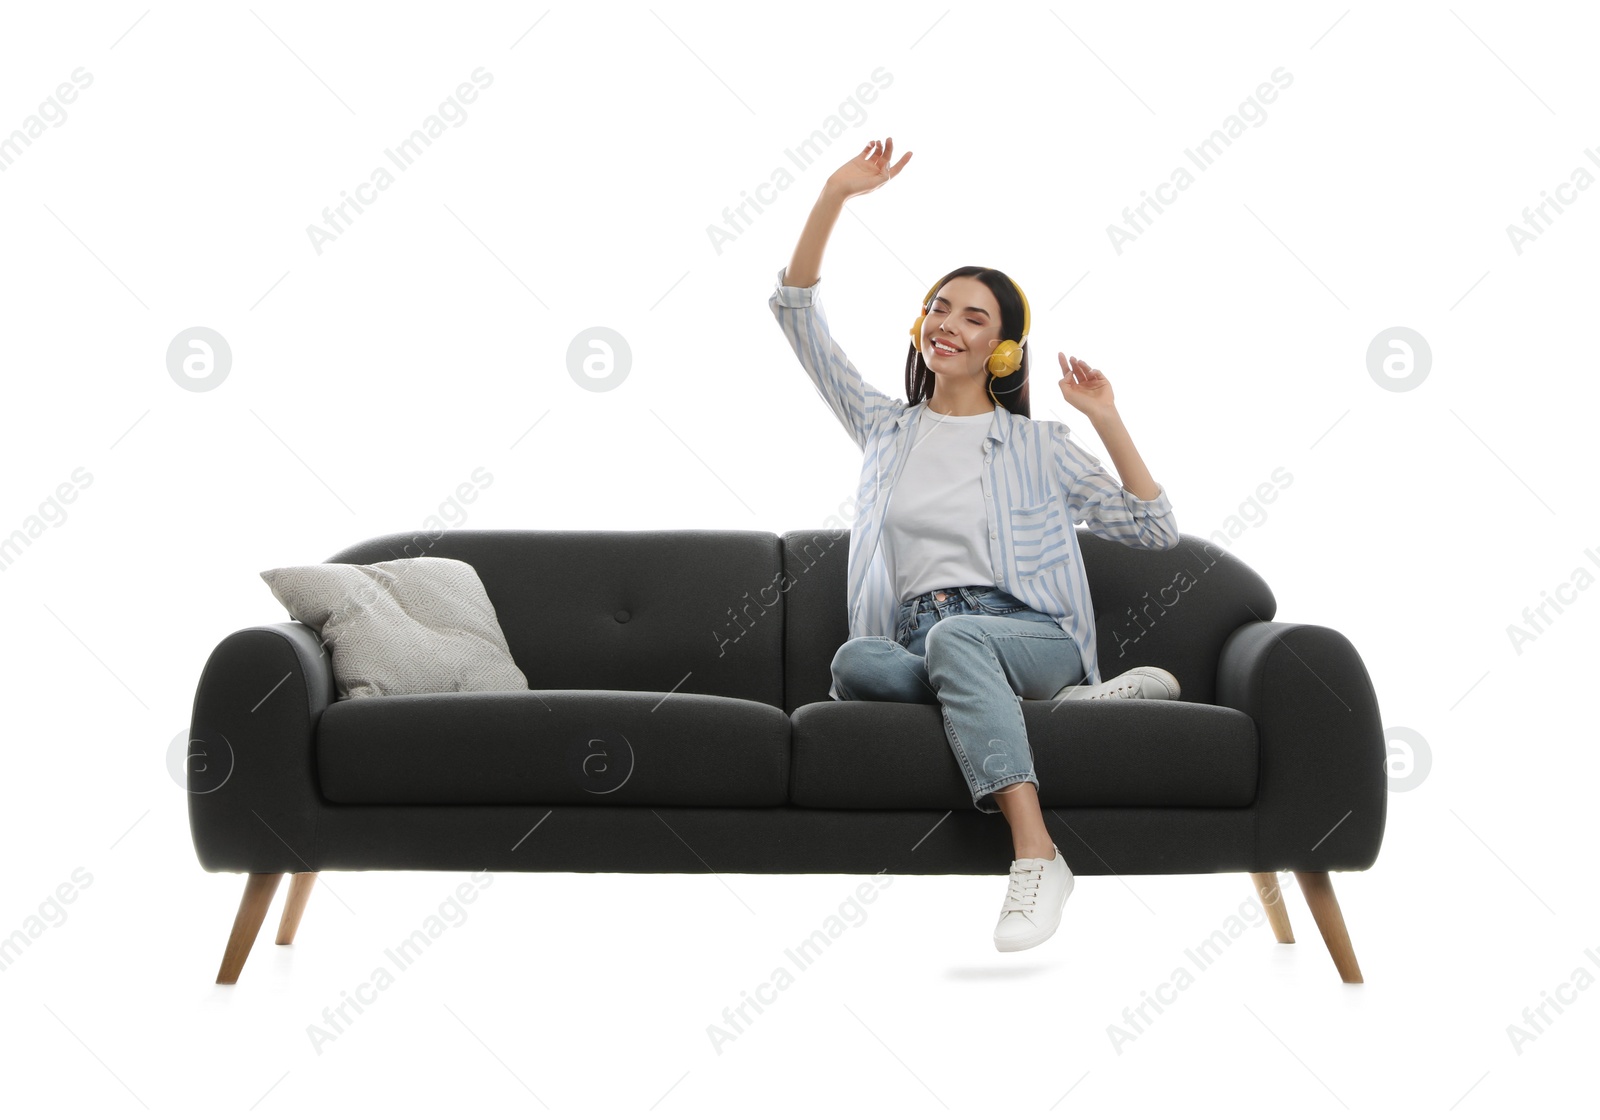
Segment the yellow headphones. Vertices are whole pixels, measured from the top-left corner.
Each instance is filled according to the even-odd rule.
[[[1022,337],[1018,340],[1001,340],[990,355],[986,364],[987,370],[996,377],[1007,377],[1021,367],[1023,353],[1021,346],[1027,339],[1030,328],[1030,313],[1027,298],[1013,279],[1013,285],[1022,301],[1024,312]],[[910,330],[914,348],[920,352],[921,329],[932,300],[937,292],[941,282],[935,282],[922,301],[922,313],[915,321]]]

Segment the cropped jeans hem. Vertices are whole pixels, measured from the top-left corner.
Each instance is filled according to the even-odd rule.
[[[1025,774],[998,779],[991,783],[974,788],[974,807],[985,813],[997,813],[1001,811],[993,795],[997,791],[1018,782],[1030,782],[1038,789],[1039,783],[1035,774],[1031,770]]]

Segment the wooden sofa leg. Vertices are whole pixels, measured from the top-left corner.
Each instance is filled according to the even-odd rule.
[[[276,940],[276,945],[288,945],[292,944],[317,876],[316,872],[294,873],[291,879],[289,892],[281,918]]]
[[[1255,872],[1249,873],[1268,917],[1272,931],[1278,943],[1293,944],[1294,940],[1286,907],[1282,898],[1279,880],[1276,872]]]
[[[1342,914],[1327,872],[1294,871],[1295,875],[1319,929],[1343,981],[1347,983],[1363,983],[1363,977],[1359,968]]]
[[[250,873],[246,881],[243,893],[216,981],[219,984],[232,984],[237,981],[271,903],[283,873]]]

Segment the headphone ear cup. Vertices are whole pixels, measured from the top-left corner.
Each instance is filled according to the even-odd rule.
[[[920,352],[920,339],[922,326],[926,317],[924,313],[916,319],[910,330],[910,334],[913,340],[914,349]]]
[[[1004,340],[998,344],[989,357],[985,367],[996,377],[1005,377],[1018,370],[1021,365],[1023,352],[1021,346],[1013,340]]]

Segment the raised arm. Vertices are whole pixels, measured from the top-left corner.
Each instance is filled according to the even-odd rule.
[[[1058,356],[1063,373],[1059,386],[1066,401],[1087,416],[1104,443],[1122,477],[1121,482],[1103,467],[1099,459],[1075,443],[1066,424],[1048,421],[1055,446],[1056,467],[1075,522],[1086,522],[1097,536],[1136,547],[1161,550],[1174,548],[1181,542],[1169,495],[1152,477],[1122,421],[1108,377],[1085,361],[1060,352]]]
[[[821,263],[828,239],[847,198],[876,190],[900,173],[913,154],[908,151],[897,164],[890,166],[894,144],[891,136],[886,142],[870,141],[857,156],[835,171],[826,182],[802,232],[786,271],[788,284],[797,287],[811,287],[819,279]]]
[[[1044,421],[1049,427],[1055,447],[1055,461],[1059,479],[1066,494],[1073,523],[1084,522],[1097,536],[1134,547],[1159,550],[1171,549],[1179,545],[1179,532],[1171,501],[1164,488],[1146,475],[1153,498],[1144,499],[1131,492],[1103,466],[1099,459],[1076,442],[1065,424],[1055,421]]]
[[[843,207],[845,196],[826,183],[811,211],[785,272],[786,283],[794,287],[811,288],[819,278],[821,261],[829,238]]]
[[[894,176],[910,157],[909,151],[895,167],[887,165],[893,142],[884,147],[873,141],[829,178],[813,208],[788,266],[780,272],[768,305],[817,391],[860,449],[865,449],[869,434],[886,413],[898,413],[907,403],[882,392],[865,381],[832,337],[818,294],[820,262],[829,236],[845,201],[853,195],[870,192]]]

